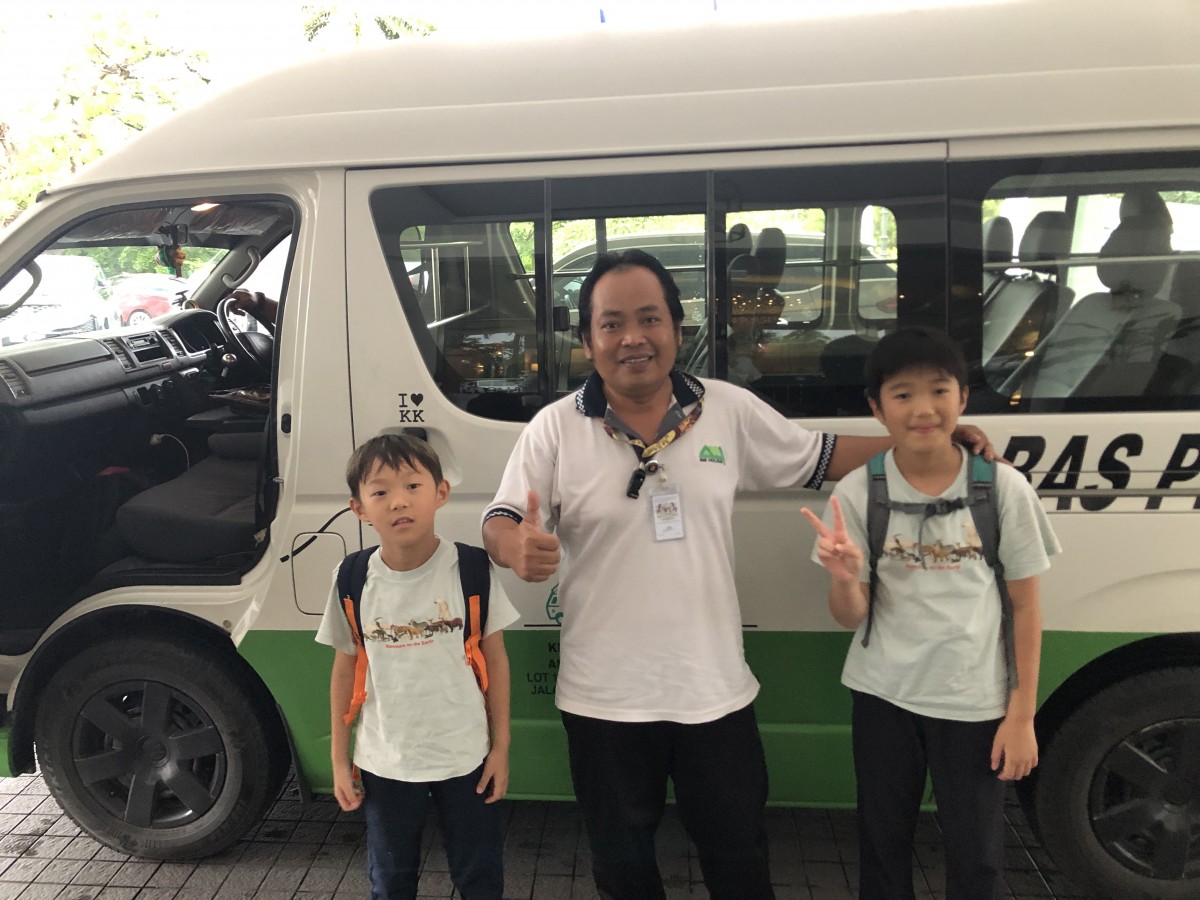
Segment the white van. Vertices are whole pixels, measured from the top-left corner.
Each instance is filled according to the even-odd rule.
[[[259,80],[176,117],[47,194],[0,244],[0,304],[29,263],[58,252],[173,245],[214,258],[189,307],[123,330],[38,341],[0,350],[0,685],[7,698],[6,771],[41,769],[63,808],[100,840],[146,857],[189,857],[226,847],[255,823],[292,763],[306,789],[329,791],[328,651],[312,640],[335,563],[370,538],[346,515],[343,464],[354,445],[383,430],[421,429],[441,455],[454,492],[439,518],[443,537],[479,541],[479,520],[523,424],[582,378],[568,303],[557,304],[553,281],[573,278],[571,252],[628,233],[704,235],[691,267],[703,285],[680,364],[719,379],[739,368],[750,387],[809,429],[878,434],[862,398],[861,361],[879,335],[906,323],[943,326],[962,343],[973,369],[969,415],[1040,491],[1066,551],[1043,581],[1045,632],[1038,725],[1043,765],[1020,790],[1031,821],[1063,873],[1086,888],[1118,897],[1186,898],[1200,894],[1200,359],[1200,68],[1189,0],[1129,4],[1016,0],[859,13],[830,12],[792,23],[703,25],[666,33],[594,32],[530,44],[456,45],[430,40],[318,60]],[[734,516],[746,654],[763,687],[756,706],[769,758],[774,804],[853,805],[848,693],[837,682],[849,637],[828,618],[825,574],[808,560],[813,535],[798,510],[822,497],[796,490],[742,496]],[[570,599],[502,574],[524,618],[511,632],[514,797],[569,797],[565,742],[553,705],[559,626]],[[798,316],[757,316],[741,341],[732,300],[765,232],[818,236],[819,251],[752,289],[816,298]],[[281,311],[273,334],[240,331],[221,300],[249,276],[275,270]],[[645,628],[671,634],[647,597]]]

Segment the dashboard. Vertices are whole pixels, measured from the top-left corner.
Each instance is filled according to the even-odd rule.
[[[122,429],[137,433],[139,423],[152,422],[164,426],[205,406],[212,379],[204,374],[223,350],[225,338],[212,312],[189,308],[160,317],[142,329],[92,333],[11,346],[0,351],[0,478],[18,476],[25,467],[42,465],[71,456],[71,447],[95,446],[95,434]]]

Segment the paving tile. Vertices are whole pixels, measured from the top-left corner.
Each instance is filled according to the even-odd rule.
[[[30,884],[18,896],[19,900],[54,900],[61,893],[61,885],[41,884]]]
[[[34,835],[10,835],[0,838],[0,857],[22,857],[39,838]]]
[[[554,875],[539,875],[535,877],[533,888],[532,900],[571,900],[573,885],[573,880],[570,876]]]
[[[39,874],[48,866],[51,861],[47,859],[35,858],[22,858],[14,861],[0,873],[0,879],[7,881],[13,881],[29,883],[34,882]]]
[[[105,886],[121,867],[121,863],[113,861],[103,861],[89,860],[70,881],[74,885],[80,885]]]
[[[45,868],[38,874],[36,879],[38,884],[53,884],[66,885],[71,883],[73,878],[83,867],[86,863],[82,860],[56,859],[49,861]]]
[[[154,862],[135,859],[96,842],[59,811],[39,777],[0,779],[0,899],[27,897],[68,900],[130,897],[139,900],[311,900],[358,898],[368,895],[365,828],[361,811],[344,815],[327,796],[305,807],[294,782],[287,785],[264,820],[228,850],[201,862]],[[505,900],[559,899],[598,900],[590,875],[590,848],[575,804],[505,801],[502,812],[506,822]],[[778,900],[851,900],[857,888],[857,827],[854,811],[771,808],[766,816],[774,885]],[[1021,816],[1019,806],[1010,805],[1005,837],[1006,881],[1018,900],[1072,900],[1083,896],[1054,867]],[[669,807],[658,836],[660,865],[668,898],[707,898],[694,850],[673,809]],[[923,813],[918,825],[915,858],[915,888],[921,900],[943,900],[944,876],[940,830],[934,814]],[[441,837],[433,815],[422,836],[423,874],[420,897],[454,897]]]
[[[277,863],[270,868],[261,886],[262,892],[274,890],[294,892],[299,886],[307,872],[307,866],[281,864]]]
[[[136,894],[136,900],[174,900],[177,892],[175,888],[149,887],[144,887]]]
[[[205,888],[187,887],[183,887],[176,892],[174,900],[213,900],[214,892]]]
[[[94,900],[104,888],[96,886],[72,885],[63,889],[61,893],[57,896],[56,900]]]
[[[182,887],[196,867],[194,863],[163,862],[159,865],[145,885],[149,888],[176,889]]]
[[[207,865],[199,864],[193,871],[184,883],[183,888],[207,891],[214,894],[229,875],[232,869],[230,865]]]
[[[60,857],[67,858],[89,860],[93,859],[101,848],[101,845],[89,837],[82,835],[71,839],[67,847],[58,854]]]
[[[158,867],[158,862],[132,861],[122,864],[119,870],[108,882],[108,886],[115,887],[125,887],[140,888],[145,886]]]
[[[353,867],[345,871],[337,887],[337,893],[353,893],[360,897],[369,895],[370,889],[370,881],[368,871],[365,867]]]

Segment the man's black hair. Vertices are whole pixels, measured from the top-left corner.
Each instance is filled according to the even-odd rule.
[[[348,461],[346,471],[346,481],[353,499],[361,500],[359,493],[361,485],[374,471],[379,463],[397,471],[403,463],[413,469],[424,468],[433,477],[435,486],[443,482],[443,473],[439,458],[431,446],[424,441],[411,435],[386,433],[371,438],[356,449]]]
[[[669,272],[655,256],[638,249],[630,249],[621,253],[611,252],[600,254],[582,284],[578,300],[579,322],[579,333],[581,340],[590,346],[590,327],[592,315],[592,295],[595,285],[602,276],[612,271],[641,267],[651,271],[661,284],[669,313],[675,326],[682,322],[684,315],[680,297],[680,290]]]
[[[878,404],[883,384],[904,370],[914,368],[930,368],[956,379],[961,389],[967,387],[967,368],[961,349],[944,331],[923,327],[906,327],[884,336],[870,351],[865,368],[866,393],[869,398]]]

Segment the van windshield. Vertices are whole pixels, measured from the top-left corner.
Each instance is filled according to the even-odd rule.
[[[265,254],[290,225],[290,210],[271,202],[206,203],[195,201],[187,204],[116,210],[79,222],[58,236],[4,286],[0,306],[10,307],[0,319],[0,347],[49,338],[143,326],[149,321],[183,306],[232,251],[252,248],[258,256]],[[35,280],[37,286],[19,306],[16,302]]]

